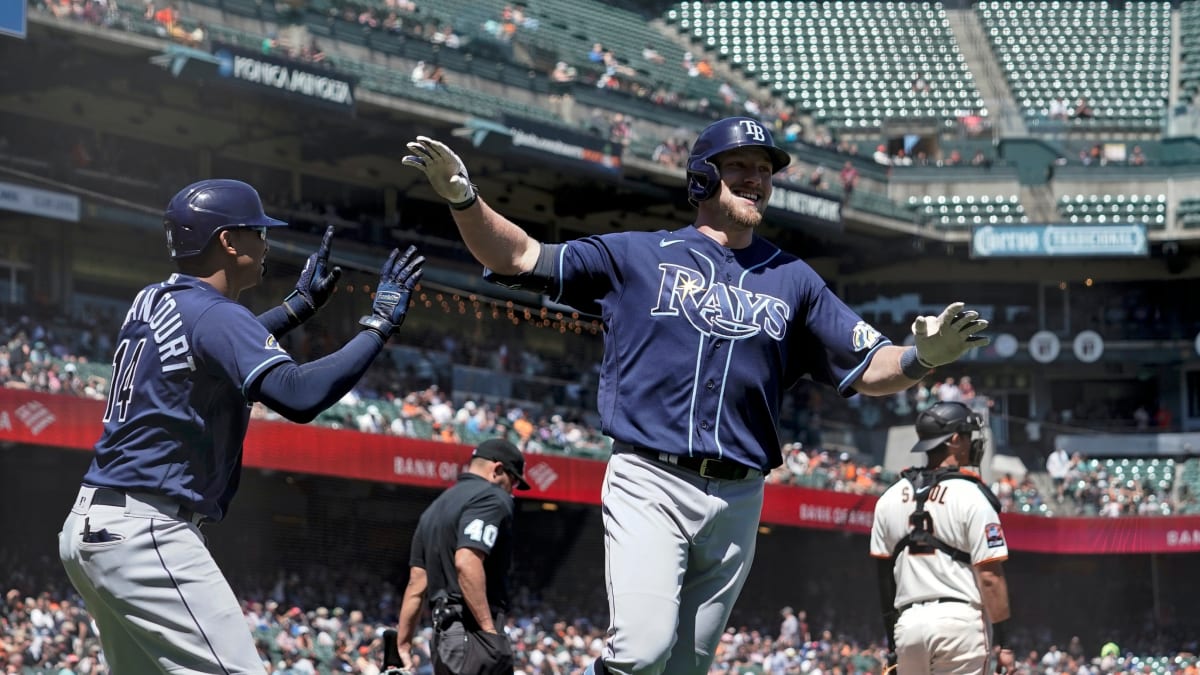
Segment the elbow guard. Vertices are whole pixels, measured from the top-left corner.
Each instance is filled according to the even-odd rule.
[[[502,275],[485,268],[483,277],[486,281],[500,285],[513,290],[522,290],[545,294],[551,290],[557,280],[555,274],[559,257],[566,244],[549,244],[541,243],[538,257],[534,267],[530,272],[514,275]]]

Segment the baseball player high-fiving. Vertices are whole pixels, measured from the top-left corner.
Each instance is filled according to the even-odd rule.
[[[927,454],[926,466],[904,471],[900,480],[886,491],[876,504],[869,553],[878,560],[881,607],[894,664],[901,675],[926,675],[930,673],[981,674],[995,645],[1000,647],[997,664],[1000,673],[1013,666],[1013,654],[1007,647],[1004,627],[1009,615],[1008,591],[1003,566],[1009,552],[999,518],[1000,503],[969,467],[979,467],[983,456],[982,419],[961,402],[938,402],[919,415],[915,424],[919,441],[912,451]],[[992,640],[987,632],[991,623]]]
[[[164,219],[168,247],[179,272],[138,292],[117,337],[103,429],[93,460],[60,534],[60,558],[95,622],[112,673],[259,674],[265,670],[238,602],[206,546],[199,525],[224,519],[239,483],[243,444],[253,402],[259,401],[293,421],[308,422],[350,390],[403,321],[424,260],[410,247],[405,254],[395,250],[384,265],[371,313],[359,320],[364,328],[338,352],[300,366],[278,345],[278,338],[313,315],[332,295],[340,270],[329,266],[332,227],[306,265],[293,293],[278,306],[257,317],[235,301],[242,291],[259,284],[269,246],[268,229],[287,225],[265,215],[258,193],[251,186],[235,180],[205,180],[184,188],[169,202]]]
[[[940,316],[919,319],[915,348],[896,347],[845,305],[807,264],[755,234],[772,193],[772,176],[790,163],[788,154],[775,146],[770,131],[754,118],[728,118],[710,125],[697,137],[687,167],[689,200],[697,206],[696,222],[673,231],[612,233],[555,244],[540,243],[488,206],[472,184],[463,161],[445,144],[423,136],[411,142],[404,163],[422,171],[437,194],[447,201],[465,243],[494,282],[544,293],[556,301],[603,318],[606,338],[598,403],[604,432],[616,440],[602,490],[611,631],[604,656],[589,667],[593,673],[707,673],[722,631],[749,572],[754,553],[763,494],[763,474],[782,463],[776,427],[782,392],[806,374],[846,394],[887,395],[910,387],[933,367],[953,361],[988,340],[976,334],[988,324],[956,302]]]

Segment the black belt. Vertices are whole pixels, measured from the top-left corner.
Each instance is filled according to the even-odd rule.
[[[761,471],[733,461],[710,458],[691,457],[669,453],[616,441],[612,444],[614,451],[632,453],[655,461],[689,470],[705,478],[736,481],[764,475]]]
[[[126,494],[120,491],[108,488],[97,488],[93,494],[91,504],[118,507],[126,507]],[[181,505],[175,515],[181,520],[186,521],[198,526],[205,522],[207,518],[191,509]]]
[[[916,605],[925,604],[956,603],[967,604],[971,604],[971,602],[965,599],[949,597],[940,597],[907,604],[899,608],[899,612],[902,613]]]

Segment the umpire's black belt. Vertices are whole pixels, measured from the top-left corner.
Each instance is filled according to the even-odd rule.
[[[764,474],[760,471],[734,461],[710,458],[689,457],[660,451],[640,446],[635,446],[619,441],[614,441],[613,448],[615,452],[625,452],[635,454],[657,462],[674,466],[694,472],[705,478],[711,479],[736,481],[751,478],[759,478]]]
[[[126,494],[120,491],[108,488],[96,488],[90,504],[119,507],[126,507]],[[189,508],[181,505],[175,515],[180,519],[198,526],[207,521],[206,517]]]
[[[911,608],[917,605],[948,603],[952,603],[971,604],[970,601],[964,599],[951,597],[939,597],[926,600],[910,603],[902,606],[898,609],[901,614]]]

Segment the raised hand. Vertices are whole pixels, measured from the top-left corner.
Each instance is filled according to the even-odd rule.
[[[286,298],[283,303],[289,314],[299,321],[303,321],[314,315],[330,298],[342,273],[341,267],[336,266],[329,268],[329,262],[334,226],[330,225],[326,229],[319,249],[308,258],[293,292]]]
[[[466,168],[460,157],[444,144],[426,136],[418,136],[415,141],[407,143],[408,148],[413,154],[402,157],[402,164],[415,168],[424,173],[434,191],[456,209],[464,209],[472,205],[476,200],[476,191],[468,176]]]
[[[376,331],[386,340],[403,324],[410,302],[412,291],[421,278],[425,258],[417,253],[415,246],[409,246],[402,256],[399,249],[394,249],[382,267],[380,281],[376,291],[371,314],[361,318],[359,323],[368,329]]]
[[[985,346],[990,343],[990,337],[976,335],[988,327],[989,321],[979,318],[978,312],[971,310],[964,310],[964,302],[951,303],[939,316],[919,316],[913,321],[912,328],[918,358],[922,365],[931,368],[954,362],[971,349]]]

